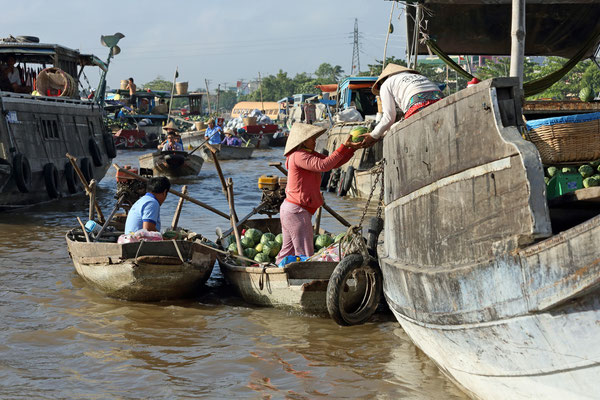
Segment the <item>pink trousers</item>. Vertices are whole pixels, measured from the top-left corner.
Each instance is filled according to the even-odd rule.
[[[308,211],[301,207],[288,201],[284,201],[280,208],[280,216],[282,229],[283,241],[282,248],[277,257],[276,262],[277,264],[285,257],[289,255],[298,255],[311,256],[314,254],[313,231],[311,220],[312,216]]]

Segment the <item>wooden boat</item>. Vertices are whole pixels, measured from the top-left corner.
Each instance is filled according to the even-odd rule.
[[[217,158],[220,160],[231,160],[250,159],[255,148],[256,147],[250,146],[230,146],[221,144],[219,145],[213,145],[211,146],[217,150]],[[209,161],[213,160],[212,156],[210,152],[207,148],[203,148],[201,154],[205,161]]]
[[[379,251],[386,300],[405,332],[440,368],[470,396],[477,399],[592,398],[600,394],[600,283],[600,209],[597,197],[581,195],[558,206],[547,203],[542,162],[537,148],[521,136],[523,128],[521,94],[517,78],[497,78],[469,87],[443,99],[393,127],[384,138],[385,176],[385,239]],[[598,32],[599,4],[573,1],[527,3],[527,55],[540,43],[539,54],[572,56],[593,31]],[[466,28],[505,27],[509,33],[510,2],[487,1],[463,3],[425,0],[422,4],[434,18],[428,21],[427,35],[440,38],[440,47],[452,54],[507,54],[510,43],[496,36],[485,43],[499,47],[485,50],[462,28],[456,42],[451,21],[465,21],[461,16],[471,15]],[[538,28],[570,30],[575,20],[580,37],[539,32]],[[561,41],[539,39],[561,36]],[[409,11],[408,22],[414,18],[414,11]]]
[[[234,287],[242,298],[247,302],[254,305],[287,308],[318,315],[327,315],[327,291],[329,280],[338,263],[310,261],[289,263],[284,267],[241,266],[223,255],[218,255],[220,269],[227,281]],[[256,228],[262,231],[277,234],[281,232],[281,226],[278,218],[268,218],[264,219],[252,219],[245,222],[243,228]],[[356,309],[364,297],[364,287],[361,282],[348,291],[345,306],[347,310]]]
[[[196,176],[201,170],[204,160],[200,155],[190,154],[184,151],[159,151],[151,153],[145,154],[139,157],[140,168],[152,169],[154,176],[160,176],[175,177]]]
[[[120,244],[116,243],[117,236],[112,234],[112,242],[86,242],[80,229],[74,229],[65,234],[69,253],[78,274],[92,286],[110,297],[135,301],[155,301],[188,297],[195,295],[210,276],[216,259],[214,253],[199,244],[187,240],[147,242]]]

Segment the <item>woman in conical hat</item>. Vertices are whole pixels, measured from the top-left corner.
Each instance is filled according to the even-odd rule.
[[[163,127],[163,130],[167,131],[167,133],[170,132],[179,132],[179,130],[172,120],[168,123],[168,124]]]
[[[378,95],[381,102],[383,115],[379,123],[371,133],[363,135],[364,139],[362,143],[362,147],[368,147],[383,137],[387,131],[396,120],[396,107],[399,108],[405,119],[443,98],[443,95],[438,86],[417,71],[396,64],[390,63],[384,69],[373,86],[371,91],[376,95]]]
[[[321,174],[344,165],[353,155],[355,150],[359,145],[351,142],[351,136],[336,150],[331,155],[326,156],[315,151],[316,139],[327,130],[318,126],[299,123],[295,123],[292,127],[285,147],[286,165],[288,172],[288,178],[286,186],[286,198],[280,208],[280,216],[282,228],[283,240],[282,248],[278,255],[276,262],[278,263],[288,255],[298,255],[311,256],[314,252],[313,234],[311,219],[316,210],[324,203],[320,190]]]

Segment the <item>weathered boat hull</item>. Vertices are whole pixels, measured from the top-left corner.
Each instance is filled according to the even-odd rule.
[[[250,146],[237,146],[217,145],[212,146],[217,150],[216,156],[220,160],[231,160],[250,159],[255,148]],[[204,148],[200,154],[201,154],[205,161],[209,161],[213,160],[211,153],[208,149]]]
[[[376,202],[379,196],[381,189],[382,177],[375,184],[376,175],[371,169],[364,171],[354,171],[354,181],[351,187],[355,189],[356,193],[350,193],[353,194],[357,197],[364,198],[368,198],[372,191]]]
[[[261,134],[248,134],[244,135],[250,142],[250,146],[254,146],[257,149],[266,149],[270,148],[270,142],[273,136],[273,133],[265,133]]]
[[[140,156],[139,159],[140,168],[152,169],[154,176],[164,176],[176,178],[178,177],[197,176],[203,166],[204,160],[201,156],[194,154],[188,154],[185,152],[155,152]],[[168,158],[173,156],[182,158],[176,163],[172,163]]]
[[[219,255],[218,259],[220,268],[227,281],[233,286],[241,297],[247,302],[254,305],[287,308],[312,314],[323,315],[327,314],[326,298],[327,286],[331,275],[337,264],[333,262],[299,262],[291,263],[282,268],[245,267],[234,264],[224,256]],[[245,228],[257,228],[264,232],[281,233],[279,218],[249,220],[244,224]]]
[[[177,262],[179,256],[173,241],[153,242],[144,244],[136,243],[123,244],[111,243],[87,243],[72,240],[72,232],[67,235],[68,249],[77,273],[92,286],[110,297],[133,301],[154,301],[183,298],[199,294],[200,289],[210,276],[217,256],[207,250],[203,247],[186,241],[176,241],[184,261]],[[168,260],[170,263],[160,264],[160,260]]]
[[[0,211],[47,201],[81,192],[83,187],[79,184],[79,179],[74,173],[66,156],[66,152],[78,159],[78,164],[88,179],[94,178],[98,181],[103,178],[110,165],[111,158],[108,152],[115,152],[112,136],[105,131],[101,111],[96,104],[86,101],[65,98],[47,97],[34,97],[29,95],[5,92],[0,92],[0,111],[8,117],[0,119]],[[19,187],[17,171],[18,157],[25,158],[30,169],[31,177],[26,189]],[[54,167],[56,175],[49,173]]]
[[[600,393],[600,382],[596,378],[600,372],[600,318],[600,252],[595,245],[600,237],[600,216],[579,224],[575,222],[557,235],[554,231],[546,199],[542,165],[537,149],[521,137],[520,98],[516,80],[496,79],[480,83],[439,101],[393,127],[384,139],[385,173],[385,214],[384,243],[379,250],[379,259],[384,279],[384,296],[398,320],[414,342],[439,365],[440,369],[473,397],[482,399],[583,398]]]

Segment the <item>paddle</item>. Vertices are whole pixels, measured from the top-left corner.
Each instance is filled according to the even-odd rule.
[[[84,176],[81,170],[77,164],[77,159],[66,152],[66,157],[68,158],[76,173],[81,181],[84,188],[87,194],[91,196],[92,192],[88,184],[87,180]],[[103,214],[95,198],[94,199],[94,207],[95,207],[99,222],[103,223],[104,219]]]
[[[208,138],[203,141],[205,142],[203,142],[198,146],[190,152],[187,154],[190,155],[192,154],[201,147],[207,144],[212,137],[218,133],[220,132],[217,130]]]
[[[220,216],[229,220],[229,215],[221,211],[216,209],[209,205],[184,194],[173,189],[169,189],[169,192],[188,201],[200,206]],[[116,164],[113,164],[113,167],[118,171],[122,172],[131,176],[143,182],[147,182],[149,180],[143,177],[128,170],[120,167]]]

